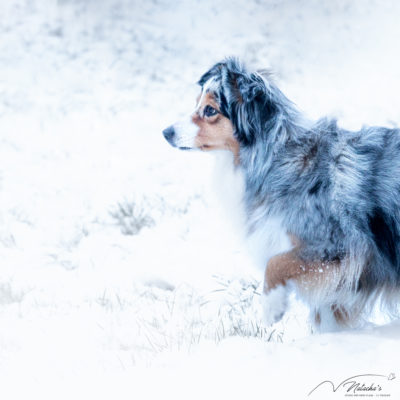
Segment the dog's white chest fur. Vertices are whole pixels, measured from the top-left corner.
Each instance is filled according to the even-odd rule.
[[[285,229],[282,226],[282,219],[278,216],[264,218],[260,209],[260,217],[258,222],[258,209],[252,215],[248,215],[244,204],[245,182],[243,171],[240,166],[235,166],[233,156],[229,151],[219,151],[215,153],[215,170],[214,174],[213,185],[225,214],[233,224],[234,228],[238,229],[239,233],[245,242],[250,255],[258,267],[264,270],[269,258],[279,253],[287,250],[291,248],[291,244]],[[248,225],[250,220],[254,224],[255,228],[249,233]]]

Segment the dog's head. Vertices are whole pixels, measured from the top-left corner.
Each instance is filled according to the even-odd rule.
[[[270,85],[265,75],[255,72],[249,72],[236,58],[229,58],[224,61],[216,64],[200,78],[199,83],[201,90],[194,112],[185,120],[172,125],[163,131],[166,140],[173,146],[182,149],[221,150],[230,150],[237,157],[241,147],[251,146],[265,126],[268,120],[274,117],[277,105],[271,95]]]

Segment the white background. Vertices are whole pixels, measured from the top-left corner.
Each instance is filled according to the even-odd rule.
[[[336,334],[313,335],[307,320],[307,310],[295,298],[285,319],[268,330],[261,325],[259,299],[262,271],[255,268],[247,256],[239,234],[235,233],[212,192],[212,155],[179,152],[165,142],[160,131],[193,108],[198,89],[194,83],[212,64],[229,55],[239,55],[253,67],[271,67],[281,88],[310,118],[336,114],[342,127],[358,129],[364,124],[398,125],[400,118],[400,24],[400,3],[394,0],[275,1],[271,0],[176,1],[90,0],[0,0],[0,399],[88,399],[107,398],[122,399],[303,398],[320,382],[327,379],[337,383],[350,376],[364,373],[399,374],[399,323]],[[397,379],[381,383],[394,399],[400,397],[400,385]],[[310,396],[323,399],[344,397],[326,387]]]

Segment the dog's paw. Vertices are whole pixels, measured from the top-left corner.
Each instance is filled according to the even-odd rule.
[[[279,285],[266,293],[264,292],[261,297],[261,304],[263,312],[263,322],[267,327],[279,321],[283,316],[287,308],[288,302],[288,298],[287,289],[284,285]]]

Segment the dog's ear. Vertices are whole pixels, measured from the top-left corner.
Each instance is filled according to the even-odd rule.
[[[198,82],[199,85],[203,87],[206,82],[212,78],[218,80],[220,80],[221,74],[226,65],[224,62],[220,62],[216,64],[212,67],[212,68],[202,75]]]
[[[227,107],[227,115],[232,122],[235,128],[235,134],[238,140],[245,145],[251,145],[258,135],[262,133],[265,128],[265,124],[274,114],[274,104],[271,98],[271,94],[266,82],[260,74],[247,72],[244,66],[236,59],[231,58],[226,61],[225,67],[221,72],[221,81],[223,90],[225,94]]]

